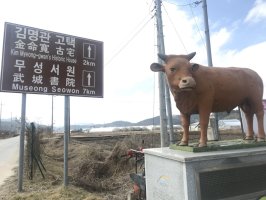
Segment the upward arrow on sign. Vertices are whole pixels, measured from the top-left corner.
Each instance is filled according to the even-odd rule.
[[[88,58],[91,58],[91,49],[92,51],[90,44],[88,47]]]
[[[89,72],[87,76],[88,80],[88,86],[92,85],[91,84],[91,74]]]

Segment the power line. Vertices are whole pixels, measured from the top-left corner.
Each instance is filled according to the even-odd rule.
[[[200,35],[202,43],[203,43],[203,47],[204,45],[206,49],[207,48],[203,38],[200,31],[196,18],[193,11],[192,6],[190,6],[190,10],[192,14],[194,22],[195,22],[197,29],[199,35]],[[197,1],[197,6],[201,3],[203,2],[201,1]]]
[[[182,7],[191,6],[197,7],[201,2],[202,4],[202,1],[195,1],[191,3],[183,4],[178,4],[168,1],[164,0],[164,1],[174,5],[178,7]]]
[[[191,13],[195,24],[197,29],[198,34],[200,35],[201,41],[202,42],[204,47],[206,48],[205,41],[206,40],[204,40],[199,27],[197,22],[196,17],[194,13],[192,8],[194,8],[198,6],[202,3],[202,0],[198,1],[194,1],[190,3],[184,4],[176,4],[172,2],[168,1],[167,2],[174,5],[178,7],[184,7],[189,6],[190,10]],[[176,28],[174,25],[174,24],[166,10],[165,6],[163,5],[164,8],[166,13],[167,13],[167,17],[168,15],[169,20],[173,26],[174,29],[182,45],[186,52],[187,52],[187,50],[183,42],[181,37]]]
[[[154,13],[142,26],[141,25],[147,18],[150,14],[150,12],[139,24],[137,27],[137,29],[140,25],[141,26],[135,33],[133,33],[132,37],[129,38],[116,52],[111,58],[112,59],[109,59],[105,65],[108,65],[109,64],[122,52],[134,39],[145,27],[153,18],[154,17]]]
[[[183,42],[181,37],[175,26],[168,13],[164,5],[162,4],[166,14],[167,14],[167,16],[174,29],[175,33],[177,34],[178,38],[180,41],[182,45],[186,52],[187,52],[187,50],[184,44],[184,42]]]

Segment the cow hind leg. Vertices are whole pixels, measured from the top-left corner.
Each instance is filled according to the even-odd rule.
[[[245,113],[245,115],[247,124],[247,128],[246,139],[253,139],[254,135],[253,126],[253,118],[254,114],[249,112]]]
[[[240,106],[242,110],[245,114],[246,121],[247,125],[247,131],[245,140],[246,139],[254,139],[253,121],[254,111],[254,109],[251,103],[253,101],[251,101],[247,99],[244,103]]]
[[[264,127],[264,108],[262,102],[262,95],[257,95],[259,96],[253,96],[249,103],[250,109],[249,111],[256,114],[258,129],[257,141],[264,141],[265,136]],[[253,124],[253,114],[252,116],[252,126]]]
[[[265,139],[264,123],[264,111],[263,106],[260,106],[257,112],[256,113],[257,120],[258,126],[258,141],[264,141]]]

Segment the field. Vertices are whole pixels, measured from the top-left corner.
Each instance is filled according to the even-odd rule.
[[[29,180],[29,169],[25,163],[25,170],[23,182],[23,192],[17,193],[17,173],[6,181],[4,185],[0,188],[0,196],[2,200],[11,199],[17,200],[20,199],[34,200],[39,199],[63,199],[110,200],[124,200],[129,192],[132,191],[132,183],[129,177],[129,173],[134,172],[134,159],[127,159],[127,157],[123,157],[129,149],[136,149],[141,146],[148,148],[159,147],[160,143],[160,137],[158,132],[144,132],[139,131],[127,133],[108,133],[108,138],[105,133],[90,134],[89,136],[93,138],[92,140],[84,139],[78,135],[72,135],[69,142],[68,166],[69,184],[65,189],[63,182],[64,152],[63,136],[54,135],[42,135],[40,138],[40,147],[42,162],[46,170],[44,173],[45,178],[43,178],[37,166],[35,165],[33,180]],[[224,133],[220,135],[222,139],[242,138],[242,133],[236,133],[232,134]],[[198,140],[198,133],[192,133],[192,139]],[[179,139],[181,135],[177,134],[175,136]],[[98,140],[96,137],[101,136]]]

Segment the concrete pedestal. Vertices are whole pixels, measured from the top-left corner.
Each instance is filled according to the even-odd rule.
[[[258,199],[258,197],[266,194],[266,147],[232,150],[210,152],[196,153],[174,150],[167,148],[144,149],[145,157],[146,184],[147,200],[195,200],[234,199],[245,200]]]

